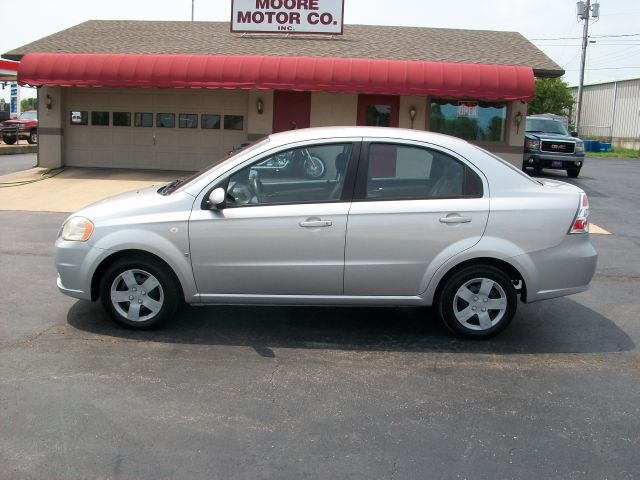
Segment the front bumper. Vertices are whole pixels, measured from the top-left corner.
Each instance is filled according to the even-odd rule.
[[[542,152],[530,152],[526,151],[524,154],[523,163],[524,168],[525,167],[555,169],[574,169],[581,168],[584,163],[584,154],[566,155]]]
[[[55,264],[58,274],[57,285],[59,290],[66,295],[76,298],[86,300],[91,300],[91,281],[96,268],[100,263],[110,252],[102,249],[93,247],[85,242],[68,241],[58,238],[55,243]]]

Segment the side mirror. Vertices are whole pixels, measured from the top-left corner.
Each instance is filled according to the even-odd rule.
[[[208,199],[210,203],[210,205],[215,207],[220,208],[224,207],[226,196],[226,192],[224,188],[220,187],[210,192]]]
[[[573,137],[578,137],[578,133],[576,131],[572,131],[571,133],[570,131],[570,135]]]

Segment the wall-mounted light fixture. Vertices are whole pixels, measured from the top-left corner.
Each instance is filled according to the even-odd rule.
[[[414,122],[415,118],[417,114],[417,110],[415,106],[411,106],[409,109],[409,114],[411,121],[411,127],[413,130]]]
[[[516,133],[519,133],[519,129],[522,122],[523,116],[523,115],[521,111],[518,111],[515,116],[514,118],[516,127]]]
[[[53,104],[53,97],[52,99],[51,95],[47,94],[45,98],[45,105],[48,110],[49,110],[52,108]]]
[[[260,98],[259,98],[256,103],[257,112],[258,114],[262,114],[264,110],[264,104],[262,99]]]

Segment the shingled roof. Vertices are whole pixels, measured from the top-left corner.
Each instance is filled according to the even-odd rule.
[[[244,35],[230,33],[228,22],[129,21],[113,21],[91,20],[7,52],[1,57],[12,60],[20,60],[22,56],[32,52],[53,53],[217,54],[230,55],[284,55],[408,60],[466,63],[530,66],[537,77],[559,77],[565,71],[519,33],[513,32],[389,26],[345,25],[344,35],[336,37]]]

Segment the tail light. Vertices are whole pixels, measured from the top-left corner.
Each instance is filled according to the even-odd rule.
[[[589,212],[589,203],[587,195],[583,191],[580,195],[580,204],[576,215],[573,221],[569,234],[576,234],[589,233],[589,224],[588,220]]]

